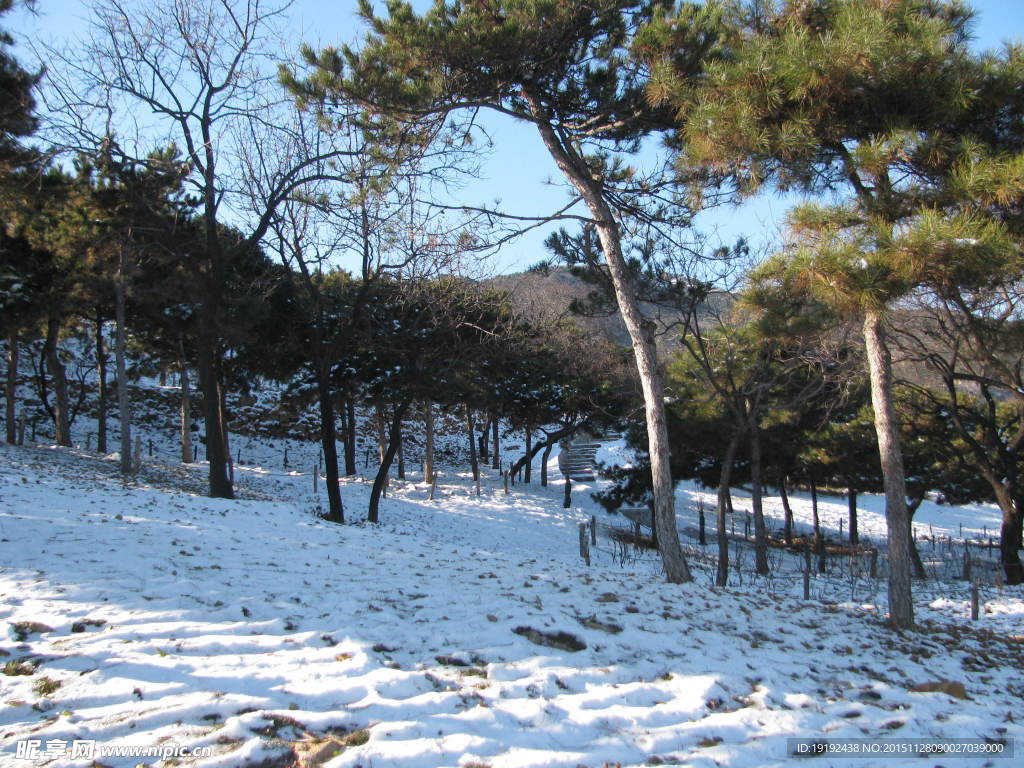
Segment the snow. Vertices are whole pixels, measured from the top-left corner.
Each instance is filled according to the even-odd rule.
[[[759,579],[747,574],[742,584],[717,589],[693,539],[683,535],[698,576],[692,585],[666,585],[650,553],[627,553],[605,537],[606,525],[620,523],[588,498],[599,483],[574,483],[573,508],[563,509],[557,459],[550,457],[551,488],[516,484],[506,496],[496,472],[485,471],[479,498],[467,472],[448,466],[432,502],[425,484],[392,480],[379,525],[333,525],[317,520],[309,473],[316,446],[303,448],[299,472],[279,469],[280,441],[241,446],[255,464],[236,468],[241,499],[228,501],[195,495],[205,468],[147,466],[135,481],[122,481],[114,463],[74,449],[0,447],[0,619],[7,621],[6,661],[39,662],[34,674],[0,676],[0,765],[29,765],[13,756],[21,739],[95,739],[101,744],[211,746],[214,755],[175,763],[208,766],[281,765],[288,750],[327,744],[326,766],[426,768],[436,766],[579,766],[667,764],[750,767],[786,764],[788,737],[1022,739],[1019,707],[1024,688],[1020,638],[1024,596],[1019,588],[985,587],[981,622],[967,622],[967,587],[951,581],[918,589],[919,633],[898,633],[884,626],[884,588],[855,579],[815,578],[813,600],[801,600],[798,574]],[[918,523],[946,536],[993,528],[993,509],[943,507],[925,502]],[[587,644],[578,652],[537,645],[513,629],[569,632]],[[595,514],[603,526],[588,569],[578,555],[577,524]],[[348,519],[362,519],[371,486],[359,478],[343,482]],[[816,766],[922,766],[920,758],[825,758]],[[964,683],[969,699],[909,691],[914,684],[947,679]],[[861,496],[862,529],[876,540],[883,536],[878,498]],[[679,488],[680,529],[695,526],[694,503],[706,491],[690,486]],[[837,528],[846,499],[821,498],[823,525]],[[628,458],[622,444],[605,444],[598,459]],[[809,525],[809,501],[794,493],[794,513]],[[104,757],[104,766],[135,766],[139,758]],[[88,765],[90,761],[57,756],[47,766]],[[18,622],[39,622],[53,631],[18,632]],[[61,685],[47,694],[33,690],[44,677]],[[943,757],[936,765],[985,764]],[[765,511],[778,516],[777,498],[768,498]]]

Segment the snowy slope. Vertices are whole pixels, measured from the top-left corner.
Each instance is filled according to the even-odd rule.
[[[377,526],[333,526],[315,519],[310,476],[240,467],[241,501],[212,500],[181,491],[201,487],[201,469],[147,469],[136,483],[122,483],[108,462],[60,449],[2,447],[0,451],[0,615],[9,629],[1,647],[11,670],[33,673],[0,676],[0,765],[32,765],[15,757],[18,741],[94,739],[102,745],[208,745],[213,756],[175,763],[223,766],[321,764],[340,766],[586,766],[663,764],[755,766],[786,764],[788,737],[1011,738],[1024,747],[1019,709],[1024,690],[1021,590],[987,590],[984,620],[973,626],[965,622],[966,594],[962,585],[933,586],[918,607],[926,631],[900,635],[882,625],[877,584],[874,600],[845,603],[847,586],[818,582],[814,600],[802,602],[796,581],[744,579],[746,585],[714,590],[704,570],[692,585],[664,585],[649,554],[628,556],[602,538],[587,569],[578,556],[577,523],[600,513],[579,484],[571,510],[563,510],[556,467],[551,488],[517,485],[505,496],[496,477],[486,476],[478,499],[467,476],[448,470],[436,501],[427,501],[427,486],[394,482]],[[955,758],[818,758],[816,766],[960,765]],[[528,630],[569,633],[587,646],[578,652],[533,643]],[[370,485],[353,480],[342,487],[349,516],[361,519]],[[946,679],[963,683],[969,699],[908,690],[915,684]],[[89,765],[55,753],[39,765]],[[140,758],[103,757],[101,765],[134,766]]]

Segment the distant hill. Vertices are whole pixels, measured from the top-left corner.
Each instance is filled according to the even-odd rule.
[[[572,274],[567,268],[551,268],[547,274],[532,271],[499,276],[486,280],[485,284],[508,293],[516,309],[526,317],[542,322],[570,318],[582,328],[593,334],[598,334],[618,345],[629,346],[631,341],[623,322],[617,312],[607,316],[587,317],[573,314],[568,310],[573,299],[584,300],[593,288]],[[643,310],[648,317],[655,319],[663,330],[668,329],[679,317],[664,309],[650,304],[643,304]],[[731,300],[729,294],[720,292],[712,294],[708,304],[720,305]],[[672,338],[670,330],[665,336]]]

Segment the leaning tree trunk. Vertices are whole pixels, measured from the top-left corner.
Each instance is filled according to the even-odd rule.
[[[716,579],[716,586],[725,587],[728,583],[729,564],[728,559],[728,537],[726,519],[729,508],[731,475],[740,437],[740,433],[734,433],[731,437],[721,464],[716,513],[718,556]]]
[[[648,452],[651,464],[654,511],[654,520],[660,553],[667,580],[671,583],[690,582],[692,577],[679,541],[674,504],[674,482],[671,476],[669,443],[664,398],[665,389],[662,372],[659,366],[652,324],[642,317],[626,264],[622,254],[618,230],[610,211],[604,205],[606,216],[598,226],[598,230],[606,260],[613,282],[620,311],[631,338],[644,397],[648,442]]]
[[[51,315],[48,319],[44,352],[47,368],[51,376],[54,395],[53,415],[55,430],[55,441],[57,445],[71,447],[70,426],[70,409],[67,380],[64,365],[59,359],[57,343],[62,320],[56,315]]]
[[[17,329],[11,329],[8,334],[7,373],[5,391],[5,413],[6,441],[13,445],[17,444],[16,404],[19,351],[18,347],[19,335]]]
[[[793,514],[788,495],[786,474],[782,473],[779,480],[779,490],[784,513],[784,540],[787,545],[791,545],[793,537]]]
[[[193,452],[191,438],[191,392],[187,362],[184,349],[183,339],[179,335],[178,344],[178,361],[180,385],[180,436],[181,458],[182,463],[191,463],[193,459]]]
[[[469,440],[469,444],[471,468],[474,481],[480,480],[480,470],[476,451],[474,419],[472,409],[467,403],[466,408],[466,424]]]
[[[768,547],[767,532],[764,518],[762,500],[762,482],[761,477],[762,463],[760,437],[760,430],[755,417],[750,429],[750,448],[752,495],[751,499],[754,519],[755,535],[755,569],[758,574],[765,575],[769,573],[768,558]]]
[[[390,468],[397,453],[399,426],[409,405],[409,400],[396,405],[394,409],[389,438],[372,487],[367,518],[368,522],[375,523],[379,522],[379,503],[384,490]]]
[[[671,476],[669,443],[664,399],[665,391],[662,372],[658,363],[653,324],[643,317],[622,249],[618,222],[606,199],[599,179],[595,179],[585,161],[575,149],[562,141],[551,124],[551,116],[532,93],[523,93],[527,99],[544,143],[561,171],[580,194],[594,221],[614,289],[619,310],[631,339],[644,398],[654,502],[654,522],[660,546],[659,550],[667,580],[672,583],[690,582],[692,577],[679,541],[674,504],[674,483]]]
[[[869,310],[864,317],[863,331],[867,355],[876,433],[880,456],[886,502],[889,566],[889,598],[890,620],[896,628],[910,628],[914,625],[911,586],[911,565],[909,527],[903,459],[892,393],[893,383],[892,360],[885,337],[882,314],[876,310]]]
[[[107,353],[104,342],[103,333],[104,321],[101,313],[97,310],[95,326],[96,348],[96,355],[98,382],[97,454],[107,454],[107,406],[108,398],[107,375]]]

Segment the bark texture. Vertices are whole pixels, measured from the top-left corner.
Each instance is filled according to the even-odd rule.
[[[899,628],[911,628],[914,624],[911,586],[910,520],[907,507],[905,478],[901,446],[892,395],[893,377],[891,356],[886,342],[883,317],[879,311],[869,310],[865,315],[863,329],[868,362],[874,418],[882,471],[886,505],[886,519],[888,539],[889,571],[888,595],[891,624]]]

